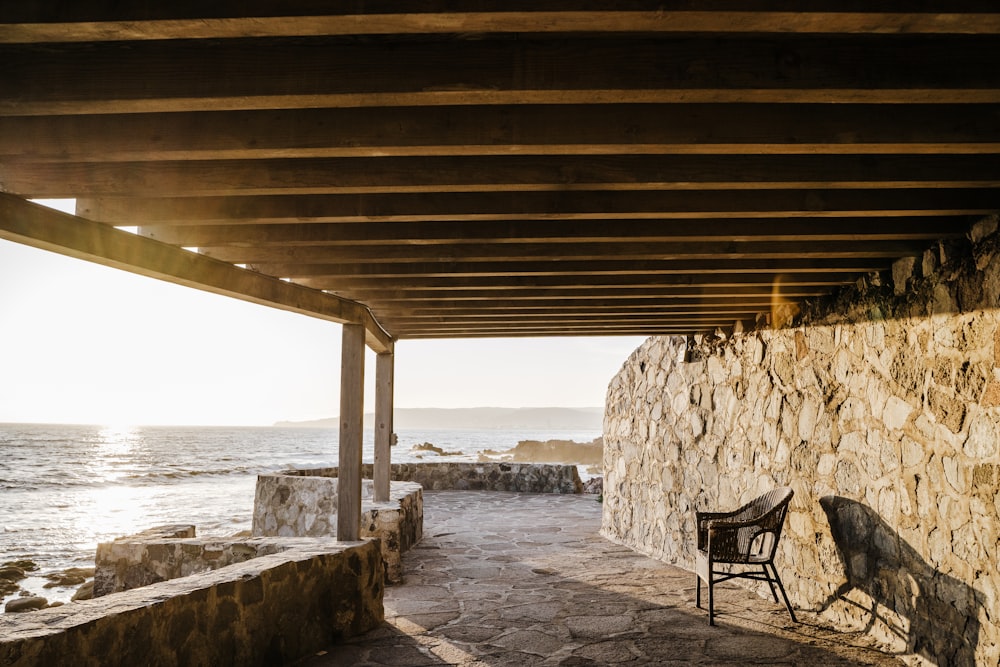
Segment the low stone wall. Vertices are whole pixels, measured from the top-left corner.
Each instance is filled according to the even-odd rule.
[[[185,526],[178,530],[154,529],[98,545],[95,559],[94,598],[212,570],[252,559],[285,551],[288,547],[284,541],[276,539],[222,538],[196,538],[194,526]]]
[[[426,490],[479,490],[542,493],[582,493],[583,486],[576,465],[499,462],[466,463],[462,462],[432,462],[428,463],[400,463],[391,465],[391,480],[417,482]],[[337,477],[337,468],[323,468],[290,472],[290,474]],[[371,479],[373,473],[372,464],[363,464],[362,475]]]
[[[327,537],[336,535],[338,495],[338,478],[326,476],[306,476],[290,471],[289,475],[259,475],[255,493],[252,533],[255,537],[267,536],[280,537]],[[401,555],[422,539],[423,517],[422,487],[417,483],[395,482],[390,483],[390,498],[388,502],[376,503],[373,499],[373,481],[362,480],[362,509],[360,537],[378,538],[386,567],[386,580],[392,584],[403,581]]]
[[[950,249],[943,248],[895,270],[896,285],[880,284],[877,276],[822,323],[739,334],[730,339],[650,338],[635,352],[609,386],[605,421],[604,536],[652,556],[690,568],[694,567],[695,509],[732,509],[775,486],[789,485],[795,492],[776,562],[795,606],[816,611],[843,629],[864,629],[916,661],[937,665],[996,665],[1000,659],[1000,571],[997,567],[1000,530],[1000,276],[1000,241],[976,237],[971,256],[934,269]]]
[[[30,613],[0,615],[0,664],[10,667],[47,667],[55,665],[99,665],[107,667],[211,665],[279,665],[297,660],[341,639],[369,631],[383,622],[383,566],[377,543],[346,543],[318,539],[281,540],[286,550],[208,572],[166,581],[121,593]]]

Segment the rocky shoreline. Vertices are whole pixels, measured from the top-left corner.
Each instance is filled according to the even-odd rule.
[[[570,440],[553,439],[545,441],[529,440],[522,440],[512,449],[499,451],[493,450],[486,450],[480,453],[479,460],[484,462],[491,461],[505,461],[525,463],[558,463],[585,466],[588,474],[595,475],[602,472],[603,458],[603,437],[598,437],[590,442],[582,443]]]
[[[20,559],[0,564],[0,601],[5,601],[3,608],[4,613],[17,613],[61,606],[65,603],[61,601],[50,602],[46,597],[40,596],[22,587],[22,582],[30,577],[35,577],[39,567],[35,562],[29,559]],[[93,594],[93,580],[95,571],[93,567],[73,567],[43,575],[47,581],[42,588],[78,588],[71,597],[71,601],[90,599]]]

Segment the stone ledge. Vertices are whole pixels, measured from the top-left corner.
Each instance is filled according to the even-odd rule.
[[[477,490],[540,493],[582,493],[583,486],[576,465],[502,462],[431,462],[427,463],[392,463],[390,476],[392,480],[415,482],[428,490]],[[291,471],[285,473],[306,476],[337,477],[338,469],[334,467]],[[372,478],[373,464],[363,464],[362,476]]]
[[[98,545],[95,561],[94,597],[99,597],[165,581],[189,576],[257,558],[282,552],[303,544],[292,540],[268,538],[196,538],[194,526],[185,526],[186,530],[176,534],[156,528]]]
[[[99,664],[105,667],[145,665],[270,665],[291,662],[338,640],[370,631],[383,621],[383,568],[378,544],[373,541],[348,543],[314,539],[283,539],[284,551],[214,570],[94,599],[25,614],[0,616],[0,663],[9,667],[27,667],[66,664]]]

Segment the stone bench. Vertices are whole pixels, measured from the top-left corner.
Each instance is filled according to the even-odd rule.
[[[292,662],[339,640],[372,630],[383,622],[384,574],[379,545],[373,541],[345,543],[329,539],[284,539],[256,542],[271,545],[277,552],[207,571],[89,600],[73,602],[31,613],[0,615],[0,664],[10,667],[28,667],[67,664],[99,664],[105,667],[144,665],[271,665]],[[198,540],[178,538],[182,550]]]

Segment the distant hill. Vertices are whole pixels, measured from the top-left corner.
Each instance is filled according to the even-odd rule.
[[[394,430],[398,432],[408,429],[419,430],[448,429],[519,429],[602,430],[603,408],[485,408],[397,408],[394,412]],[[312,428],[338,428],[338,417],[317,420],[292,422],[288,421],[277,422],[274,426]],[[365,428],[374,427],[374,415],[368,412],[365,416]]]

